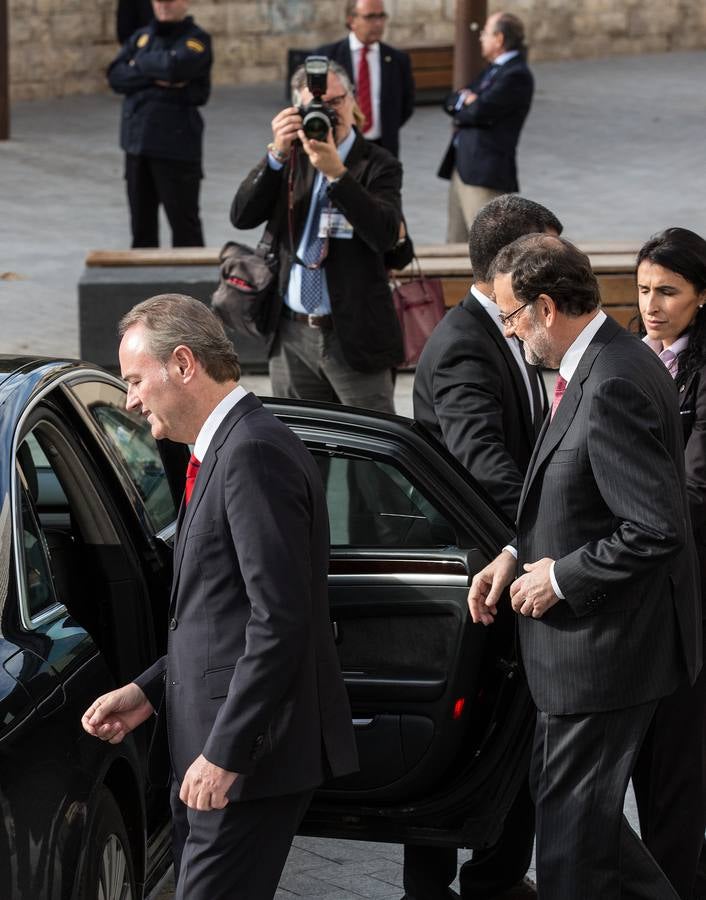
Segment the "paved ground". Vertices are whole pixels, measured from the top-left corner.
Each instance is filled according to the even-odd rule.
[[[642,241],[660,228],[677,224],[706,233],[706,191],[702,168],[706,143],[706,53],[681,53],[618,59],[536,64],[537,94],[523,138],[519,160],[523,193],[550,206],[565,223],[567,237]],[[18,104],[13,109],[13,140],[0,145],[0,352],[78,353],[76,286],[87,249],[120,248],[130,245],[122,181],[122,157],[117,147],[118,99],[107,95]],[[227,213],[235,187],[258,158],[269,138],[268,121],[283,103],[279,84],[217,89],[206,111],[207,129],[203,215],[208,243],[218,245],[233,236]],[[401,850],[398,846],[297,838],[277,898],[308,897],[320,900],[393,899],[401,896]],[[435,107],[420,108],[402,134],[402,157],[405,168],[405,208],[412,236],[422,243],[444,240],[446,185],[434,176],[448,139],[447,118]],[[398,410],[409,415],[410,377],[398,380]],[[267,379],[247,379],[248,386],[261,393],[269,393]],[[634,807],[628,803],[628,814],[634,822]]]
[[[705,103],[706,53],[680,53],[616,59],[536,64],[537,96],[522,139],[519,163],[523,193],[550,206],[563,220],[569,237],[642,240],[664,226],[678,224],[706,233],[703,163],[706,138]],[[11,141],[0,145],[0,273],[17,273],[23,280],[0,280],[0,352],[30,351],[57,354],[78,353],[76,286],[87,249],[130,245],[122,178],[122,158],[117,145],[119,98],[108,94],[14,105]],[[206,174],[202,203],[207,242],[217,246],[235,234],[228,222],[228,209],[236,185],[257,160],[269,138],[269,120],[284,102],[280,84],[216,89],[206,111]],[[413,237],[426,243],[444,240],[446,184],[434,176],[450,133],[446,116],[435,107],[421,107],[402,133],[402,158],[405,168],[405,208]]]

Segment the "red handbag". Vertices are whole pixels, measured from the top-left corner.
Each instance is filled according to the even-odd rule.
[[[445,306],[441,279],[424,277],[418,260],[415,255],[414,259],[417,269],[417,274],[408,280],[402,281],[395,279],[392,283],[392,296],[402,333],[404,345],[404,361],[397,367],[401,369],[410,369],[416,366],[424,346],[432,331],[445,314]]]

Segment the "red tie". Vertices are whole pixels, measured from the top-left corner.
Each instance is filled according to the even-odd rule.
[[[567,381],[560,375],[559,375],[556,382],[554,392],[551,413],[551,418],[553,418],[565,392],[567,385]]]
[[[358,71],[357,75],[356,94],[357,101],[365,120],[362,130],[363,134],[367,133],[373,126],[373,116],[369,68],[367,59],[368,47],[364,44],[361,49]]]
[[[185,504],[188,504],[190,500],[200,465],[200,462],[192,453],[188,463],[186,474],[185,493]]]

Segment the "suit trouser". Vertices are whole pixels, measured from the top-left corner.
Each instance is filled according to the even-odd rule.
[[[165,159],[126,154],[125,173],[130,211],[133,247],[159,247],[159,204],[163,206],[172,231],[172,245],[176,247],[183,246],[204,246],[204,241],[199,212],[199,196],[202,171],[200,162]]]
[[[271,900],[274,896],[294,836],[312,798],[313,790],[290,795],[231,802],[222,810],[198,811],[187,808],[178,798],[179,785],[173,780],[171,795],[175,876],[177,883],[175,900]]]
[[[471,224],[480,208],[492,199],[506,192],[483,186],[465,184],[454,167],[449,188],[448,205],[447,242],[452,243],[460,242],[467,243]]]
[[[660,700],[640,753],[632,778],[637,802],[642,839],[673,884],[682,900],[692,900],[706,824],[706,786],[705,759],[706,743],[704,738],[706,699],[706,669],[702,669],[694,685],[683,685],[672,694]]]
[[[630,827],[622,812],[627,788],[639,750],[657,705],[657,700],[639,706],[585,715],[550,715],[538,711],[531,768],[530,784],[535,794],[537,847],[536,858],[538,889],[542,900],[668,900],[678,900],[678,895],[639,837]]]
[[[269,362],[269,369],[273,396],[336,403],[394,413],[394,388],[391,369],[374,372],[361,372],[353,369],[344,358],[336,331],[332,328],[313,328],[305,323],[281,317]]]
[[[526,781],[508,813],[500,838],[493,846],[473,852],[473,858],[462,865],[459,873],[461,900],[485,900],[496,896],[522,880],[531,862],[534,839],[534,807]],[[457,850],[453,848],[428,847],[405,845],[404,858],[404,887],[407,900],[446,900],[450,895],[448,888],[455,878],[457,866]]]

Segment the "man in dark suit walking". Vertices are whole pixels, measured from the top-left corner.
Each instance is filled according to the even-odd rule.
[[[177,526],[167,654],[132,683],[97,699],[84,716],[84,726],[91,735],[116,743],[164,704],[173,772],[172,801],[178,900],[268,900],[273,897],[293,836],[315,789],[324,779],[356,770],[356,755],[349,708],[331,632],[327,594],[329,540],[326,502],[317,465],[300,440],[239,385],[238,360],[216,317],[197,300],[179,295],[161,295],[136,306],[121,322],[120,364],[128,386],[128,408],[147,417],[154,437],[195,444]]]
[[[533,77],[527,65],[523,26],[518,17],[508,13],[498,12],[488,18],[480,34],[482,53],[490,65],[465,88],[449,95],[444,102],[444,109],[453,119],[455,131],[439,170],[439,177],[452,180],[449,191],[447,241],[452,242],[466,242],[471,222],[480,207],[499,194],[518,191],[516,152],[521,130],[530,108],[534,89]]]
[[[694,550],[687,505],[681,431],[674,383],[654,353],[601,312],[598,288],[587,257],[561,238],[534,235],[516,240],[499,254],[493,266],[494,290],[507,332],[523,340],[528,361],[559,369],[553,406],[530,462],[519,504],[516,545],[508,548],[474,578],[468,598],[473,621],[491,624],[504,589],[509,586],[512,607],[519,615],[521,651],[532,694],[538,709],[531,777],[536,803],[538,889],[543,900],[617,900],[622,897],[668,900],[679,896],[622,815],[624,797],[635,760],[659,699],[696,675],[701,665],[701,644]]]
[[[395,156],[399,156],[399,130],[413,114],[415,88],[409,55],[381,41],[388,16],[384,8],[383,0],[346,0],[346,25],[349,30],[349,36],[340,41],[322,46],[316,52],[326,56],[340,64],[348,74],[355,87],[357,101],[365,117],[361,130],[363,137],[387,149]]]
[[[546,410],[546,397],[540,371],[525,362],[520,343],[515,336],[505,337],[488,275],[493,259],[502,248],[521,235],[535,232],[560,233],[563,225],[547,208],[512,193],[493,199],[481,209],[470,228],[469,251],[474,281],[468,296],[439,323],[424,348],[415,373],[413,398],[415,419],[429,429],[488,491],[511,521],[515,520],[524,477]],[[537,894],[523,878],[531,860],[534,838],[534,808],[527,788],[521,792],[509,814],[500,840],[491,849],[474,851],[473,859],[462,866],[460,876],[461,897],[468,900],[512,900]],[[456,849],[406,845],[405,850],[404,882],[407,900],[445,900],[456,873]]]

